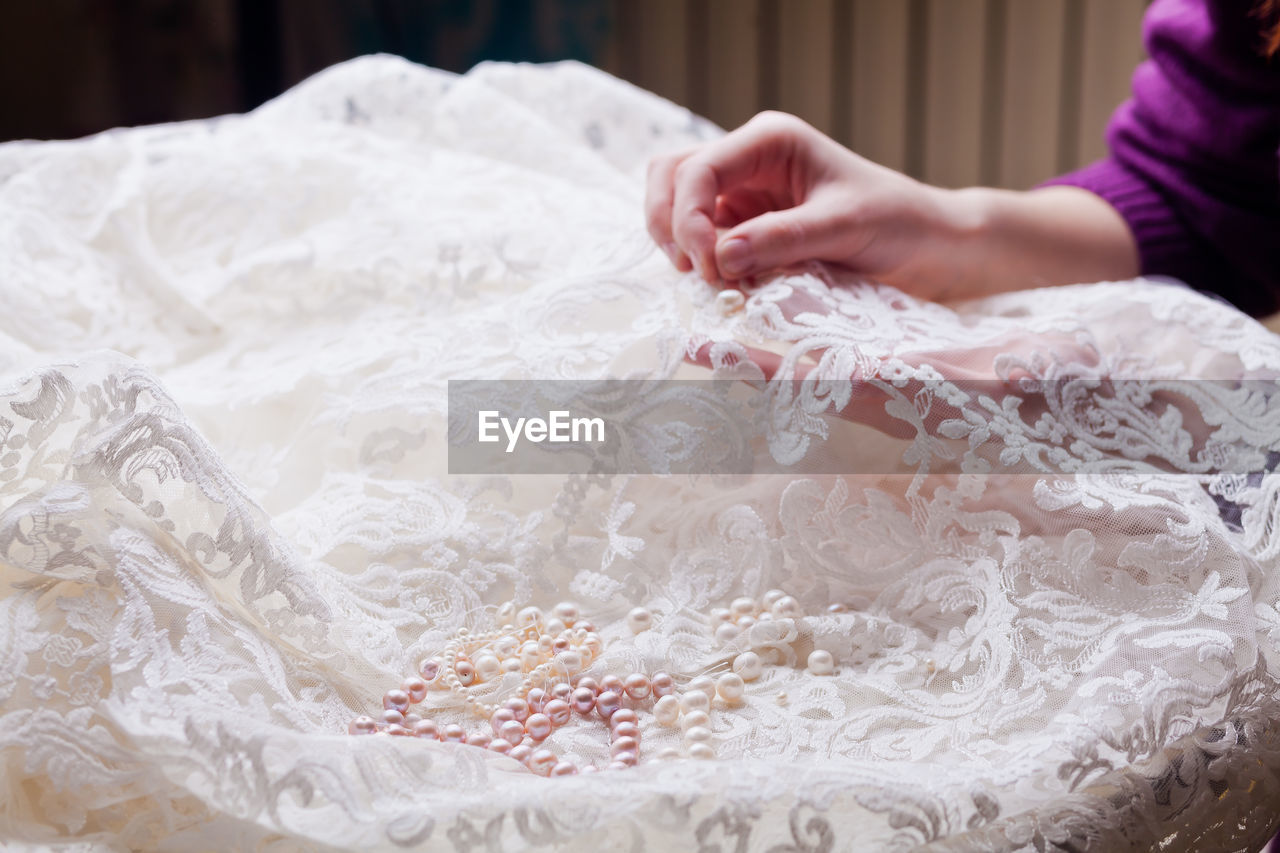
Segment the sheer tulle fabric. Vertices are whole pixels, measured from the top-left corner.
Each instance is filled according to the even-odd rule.
[[[750,376],[747,346],[773,348],[832,377],[1003,376],[1276,379],[1280,341],[1237,311],[1181,288],[1141,281],[1030,291],[947,309],[816,267],[773,279],[728,320],[715,311],[711,289],[673,271],[642,231],[643,167],[649,156],[720,132],[682,110],[584,66],[483,66],[461,78],[382,57],[330,69],[248,116],[114,132],[81,141],[0,146],[0,574],[0,831],[7,840],[149,849],[281,848],[873,850],[1255,849],[1266,840],[1280,796],[1277,683],[1280,667],[1280,475],[1213,472],[1280,439],[1280,403],[1223,382],[1168,409],[1139,401],[1092,401],[1115,417],[1023,416],[980,400],[908,400],[930,445],[819,415],[813,387],[779,403],[769,448],[797,466],[790,477],[448,477],[445,457],[446,379],[705,375],[684,359],[707,342],[720,376]],[[740,707],[714,716],[718,760],[661,762],[587,778],[539,779],[504,757],[466,746],[344,734],[346,725],[463,626],[490,629],[499,605],[576,599],[609,641],[601,671],[704,672],[726,659],[705,622],[709,609],[781,585],[807,613]],[[585,762],[608,755],[603,730],[584,723],[556,731],[555,749]],[[804,471],[851,470],[869,454],[902,460],[898,474],[835,476]],[[797,656],[817,645],[836,655],[835,676],[808,675]],[[655,613],[654,628],[633,637],[623,617],[636,604]],[[677,739],[642,714],[646,750]],[[986,475],[1012,452],[1027,472]]]

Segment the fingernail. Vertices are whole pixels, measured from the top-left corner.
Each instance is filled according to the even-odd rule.
[[[720,267],[723,273],[729,277],[737,278],[748,272],[751,267],[751,258],[750,245],[747,239],[743,237],[735,237],[724,242],[717,253]]]

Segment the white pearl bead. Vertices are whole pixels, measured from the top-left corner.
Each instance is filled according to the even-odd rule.
[[[786,597],[787,593],[782,590],[774,588],[766,592],[762,598],[762,604],[765,609],[771,609],[776,602],[782,598]]]
[[[681,709],[686,713],[697,711],[708,711],[711,706],[711,700],[706,693],[700,690],[691,690],[681,695],[680,700]]]
[[[661,750],[656,754],[655,758],[662,761],[672,760],[682,758],[679,749],[668,747]]]
[[[741,629],[736,624],[727,622],[719,625],[716,629],[714,634],[716,641],[723,645],[736,640],[741,633]]]
[[[705,693],[709,699],[714,699],[716,695],[716,688],[715,681],[709,676],[697,676],[689,682],[685,689],[686,693],[697,690]]]
[[[792,596],[786,595],[776,601],[770,609],[770,611],[774,617],[783,618],[800,618],[803,614],[798,601]]]
[[[496,640],[492,647],[495,655],[501,658],[507,658],[513,656],[519,647],[519,643],[516,637],[509,635],[505,635]]]
[[[763,672],[763,664],[758,654],[749,651],[738,655],[733,661],[733,670],[745,681],[753,681],[759,678]]]
[[[708,727],[710,722],[709,716],[705,711],[695,710],[684,713],[680,720],[680,727],[682,731],[687,731],[691,728],[698,727]]]
[[[709,620],[710,627],[713,629],[719,626],[719,624],[732,621],[733,617],[730,611],[726,608],[716,608],[710,611]]]
[[[741,629],[745,631],[757,623],[757,617],[750,615],[743,615],[736,620],[736,625]]]
[[[514,602],[508,601],[499,607],[496,616],[496,620],[500,623],[506,623],[510,622],[514,619],[516,612],[516,608]]]
[[[627,616],[627,623],[632,632],[638,634],[649,629],[652,625],[653,616],[648,609],[641,607],[636,607],[629,612]]]
[[[782,706],[787,704],[789,700],[788,694],[784,691],[781,691],[776,695],[775,700],[778,705]]]
[[[688,750],[688,754],[690,758],[702,760],[707,760],[714,759],[715,755],[714,749],[708,743],[696,743],[689,746]]]
[[[703,726],[693,726],[686,730],[684,734],[684,739],[687,744],[700,743],[706,743],[710,741],[712,737],[712,732],[707,728]]]
[[[539,749],[531,754],[527,762],[527,766],[531,770],[539,775],[548,775],[553,767],[560,761],[554,753],[549,750],[543,749]]]
[[[561,652],[553,659],[553,670],[558,674],[568,676],[573,676],[580,672],[584,667],[583,655],[573,650]]]
[[[537,642],[529,641],[520,646],[519,655],[523,668],[527,670],[535,668],[541,662],[541,655]]]
[[[543,628],[543,632],[552,636],[557,637],[567,629],[567,626],[563,620],[553,617],[547,621]]]
[[[727,289],[719,292],[716,297],[715,302],[717,311],[723,316],[728,316],[743,308],[745,304],[745,296],[740,290],[734,289]]]
[[[544,616],[542,612],[539,608],[531,606],[523,609],[516,615],[516,624],[520,627],[524,628],[540,626],[544,620]]]
[[[760,609],[757,603],[754,599],[747,597],[741,597],[734,600],[730,605],[730,612],[735,620],[745,615],[753,615]]]
[[[661,725],[672,726],[676,724],[680,714],[680,701],[675,695],[669,694],[658,699],[653,708],[654,716]]]
[[[815,675],[831,675],[834,671],[834,660],[830,652],[822,649],[816,649],[808,655],[807,664],[807,668],[809,672]]]
[[[719,677],[715,684],[717,694],[728,703],[733,704],[740,700],[745,692],[745,685],[742,677],[735,673],[727,673]]]
[[[577,620],[580,612],[578,606],[571,602],[561,602],[556,605],[553,611],[553,615],[567,625],[572,626]]]
[[[502,665],[500,660],[496,656],[489,654],[481,654],[475,659],[474,664],[476,673],[481,681],[488,681],[499,676],[502,670]]]
[[[521,659],[517,657],[507,657],[501,661],[501,667],[504,672],[522,672],[524,669],[524,665]]]

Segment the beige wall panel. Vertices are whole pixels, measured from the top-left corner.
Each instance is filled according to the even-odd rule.
[[[758,49],[759,7],[757,0],[707,0],[707,34],[709,41],[706,46],[708,107],[707,117],[722,127],[731,129],[743,123],[760,110],[759,76],[760,58]]]
[[[1104,130],[1112,111],[1129,96],[1131,74],[1143,55],[1141,40],[1141,20],[1147,4],[1145,0],[1084,0],[1084,11],[1080,117],[1078,141],[1079,166],[1106,155]]]
[[[688,105],[690,74],[688,59],[687,0],[646,0],[639,2],[627,0],[634,6],[633,17],[638,30],[635,34],[639,76],[635,80],[639,85],[681,105]]]
[[[924,126],[924,180],[951,188],[979,183],[981,164],[981,130],[985,29],[985,0],[930,0],[928,7],[927,36],[928,66],[926,72]]]
[[[779,108],[800,116],[825,133],[831,133],[833,128],[832,98],[834,0],[782,0],[779,16]]]
[[[1065,19],[1065,0],[1012,0],[1006,6],[1005,42],[999,169],[996,181],[1002,186],[1021,190],[1055,175],[1057,166],[1057,145],[1060,133],[1063,62],[1063,27]]]
[[[895,169],[905,169],[907,121],[909,3],[904,0],[853,0],[852,78],[851,147],[864,156]]]

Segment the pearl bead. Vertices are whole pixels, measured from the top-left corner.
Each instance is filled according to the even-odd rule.
[[[766,592],[762,598],[762,604],[764,609],[771,609],[777,601],[787,596],[786,592],[782,590],[774,588]]]
[[[621,707],[621,697],[616,693],[612,691],[603,691],[596,699],[595,705],[598,713],[607,720],[610,717]]]
[[[779,618],[800,618],[803,613],[797,600],[788,594],[777,600],[770,609],[773,616]]]
[[[747,597],[741,597],[734,600],[730,605],[729,609],[732,616],[735,620],[745,615],[753,615],[760,609],[757,603],[754,599]]]
[[[776,695],[775,700],[778,705],[782,706],[787,704],[789,700],[788,694],[784,691],[781,691]]]
[[[611,746],[611,756],[616,758],[620,753],[629,752],[633,753],[638,752],[639,746],[639,740],[633,737],[622,737],[615,740]]]
[[[553,617],[546,622],[542,629],[543,633],[556,637],[562,634],[568,627],[563,620]]]
[[[716,695],[716,685],[712,678],[704,675],[705,676],[699,676],[691,680],[685,689],[686,693],[697,690],[705,693],[709,699],[714,699]]]
[[[557,699],[552,699],[545,704],[543,712],[550,720],[553,726],[560,726],[566,724],[569,720],[571,716],[571,710],[569,705],[564,701]]]
[[[693,726],[686,730],[684,734],[684,739],[687,744],[700,743],[706,743],[710,741],[712,737],[712,733],[706,726]]]
[[[657,760],[666,761],[682,758],[680,751],[678,749],[671,747],[667,747],[658,752],[655,757]]]
[[[559,761],[558,757],[552,752],[546,749],[539,749],[531,754],[527,762],[527,766],[534,772],[544,776],[549,774],[551,770]]]
[[[463,660],[456,663],[454,669],[460,683],[464,686],[469,686],[475,682],[476,678],[476,671],[474,665],[468,661]]]
[[[404,715],[398,710],[393,708],[384,710],[381,717],[383,723],[387,725],[397,724],[398,725],[403,723],[404,719]]]
[[[732,704],[741,700],[745,692],[745,685],[742,677],[735,673],[726,673],[716,680],[716,692],[727,703]]]
[[[556,777],[574,775],[578,773],[577,767],[572,763],[561,761],[556,764],[551,770],[549,776]]]
[[[507,754],[510,758],[525,764],[533,753],[533,748],[524,744],[519,744],[512,747]]]
[[[574,626],[588,632],[594,632],[596,629],[592,622],[584,620],[579,620]]]
[[[404,715],[402,724],[407,728],[412,729],[414,725],[423,719],[420,715],[412,713]]]
[[[527,641],[519,648],[519,657],[524,669],[530,670],[536,667],[541,661],[541,654],[537,641]]]
[[[747,630],[757,623],[757,619],[753,616],[749,615],[745,615],[738,618],[735,623],[740,630]]]
[[[549,692],[551,699],[569,702],[573,692],[573,688],[567,682],[558,682],[552,686]]]
[[[715,755],[714,749],[708,743],[695,743],[689,746],[688,751],[689,757],[700,760],[707,760],[714,759]]]
[[[619,708],[610,718],[609,723],[611,728],[624,723],[638,723],[639,719],[637,714],[634,710],[627,708]]]
[[[499,737],[513,744],[519,744],[523,739],[526,732],[525,725],[518,721],[513,719],[502,723],[499,727],[496,733]]]
[[[471,734],[466,737],[465,742],[468,745],[481,748],[487,748],[494,738],[486,732],[477,732]]]
[[[428,719],[424,719],[415,724],[412,728],[413,734],[420,738],[431,740],[440,740],[440,733],[437,724],[433,721]]]
[[[590,632],[583,642],[582,646],[584,653],[593,659],[599,657],[604,648],[603,643],[597,634]]]
[[[428,658],[420,662],[418,671],[421,677],[428,683],[434,682],[440,674],[442,670],[442,662],[437,658]]]
[[[553,615],[567,625],[572,626],[578,620],[579,614],[579,609],[577,605],[571,602],[560,602],[553,608]]]
[[[660,698],[654,705],[653,712],[655,717],[660,724],[666,726],[674,726],[680,714],[680,700],[674,695],[668,695]]]
[[[363,715],[357,717],[350,722],[348,728],[349,735],[359,735],[372,734],[377,731],[377,724],[371,717]]]
[[[693,690],[685,693],[680,696],[680,705],[682,710],[686,713],[697,711],[709,711],[711,706],[711,701],[707,694],[699,690]]]
[[[508,601],[500,606],[496,614],[496,618],[498,622],[503,623],[509,622],[513,620],[515,616],[516,610],[514,602]]]
[[[557,654],[553,662],[553,668],[556,672],[565,676],[572,676],[581,671],[584,667],[583,659],[581,654],[572,650],[566,650]]]
[[[542,611],[536,607],[531,606],[522,609],[516,616],[516,626],[523,628],[538,627],[543,623],[544,617]]]
[[[830,652],[822,649],[816,649],[809,654],[807,661],[807,668],[810,673],[816,675],[831,675],[834,671],[834,660]]]
[[[595,695],[593,691],[588,688],[580,687],[573,692],[572,703],[573,708],[581,714],[589,714],[595,708]]]
[[[569,639],[562,635],[556,637],[552,644],[552,649],[553,653],[558,654],[569,650],[571,646]]]
[[[713,630],[722,623],[733,621],[733,616],[730,610],[726,608],[716,608],[710,611],[709,620],[710,626]]]
[[[624,751],[612,754],[613,764],[620,764],[624,767],[630,767],[635,766],[638,762],[638,753],[630,751]]]
[[[625,691],[625,686],[621,677],[610,673],[602,678],[600,684],[600,692],[613,692],[620,695]]]
[[[504,723],[514,721],[516,716],[513,711],[508,708],[503,707],[496,710],[491,714],[490,719],[491,726],[496,734]]]
[[[401,689],[408,695],[410,702],[415,704],[420,703],[425,699],[428,690],[427,683],[422,678],[416,677],[409,677],[401,684]]]
[[[501,754],[507,754],[513,749],[513,745],[507,740],[500,738],[495,738],[489,744],[488,749]]]
[[[447,742],[463,742],[466,737],[466,732],[460,725],[454,724],[446,726],[443,731],[443,735],[442,739]]]
[[[629,722],[624,722],[611,725],[611,736],[615,739],[626,737],[639,737],[639,727],[637,723]],[[614,714],[615,717],[619,714]]]
[[[727,622],[721,624],[715,629],[714,636],[717,642],[723,645],[730,643],[737,639],[741,633],[741,629],[734,623]]]
[[[386,727],[387,734],[397,736],[412,736],[412,732],[408,729],[401,725],[393,724]]]
[[[478,680],[482,682],[489,681],[500,676],[502,669],[502,664],[498,657],[491,654],[483,654],[476,657],[474,664],[474,668]]]
[[[526,721],[530,713],[530,709],[528,704],[525,700],[518,698],[511,698],[504,703],[504,707],[512,712],[515,720],[522,723]]]
[[[827,613],[836,614],[844,613],[848,611],[847,605],[840,603],[835,603],[827,606]]]
[[[752,681],[757,679],[763,674],[763,664],[759,656],[754,652],[749,651],[738,655],[733,662],[733,670],[746,681]]]
[[[606,770],[625,770],[632,766],[622,761],[614,760],[607,766]]]
[[[525,697],[532,713],[541,713],[549,697],[545,690],[541,688],[534,688],[529,690]]]
[[[680,727],[683,732],[695,727],[705,727],[709,725],[709,716],[705,711],[699,710],[685,712],[680,721]]]
[[[538,713],[530,716],[524,725],[525,730],[532,739],[537,742],[544,740],[551,734],[553,727],[551,720],[544,714]]]
[[[651,612],[645,608],[641,607],[636,607],[629,612],[626,618],[628,626],[634,634],[638,634],[652,627],[653,618]]]
[[[727,289],[719,292],[716,297],[715,302],[717,311],[723,316],[728,316],[735,313],[743,308],[745,304],[745,297],[741,290],[734,289]]]
[[[503,659],[501,665],[503,672],[512,673],[522,672],[524,669],[524,665],[521,659],[517,657],[508,657]]]
[[[537,649],[541,658],[548,658],[554,653],[554,638],[547,634],[539,635],[537,643]]]
[[[624,682],[624,688],[627,696],[635,700],[642,700],[646,698],[650,695],[652,687],[649,678],[639,673],[633,673],[626,678]]]
[[[656,698],[661,698],[674,692],[675,688],[675,682],[671,675],[665,672],[655,673],[651,681],[652,695]]]
[[[509,635],[504,635],[494,642],[492,646],[495,655],[504,659],[513,656],[516,652],[519,646],[519,642],[516,637]]]
[[[594,678],[588,677],[584,677],[578,680],[577,687],[579,689],[586,689],[592,692],[593,697],[599,693],[601,689],[599,684]]]
[[[394,689],[386,692],[383,698],[383,705],[384,709],[389,710],[393,709],[401,713],[405,713],[410,703],[409,696],[404,690]]]

